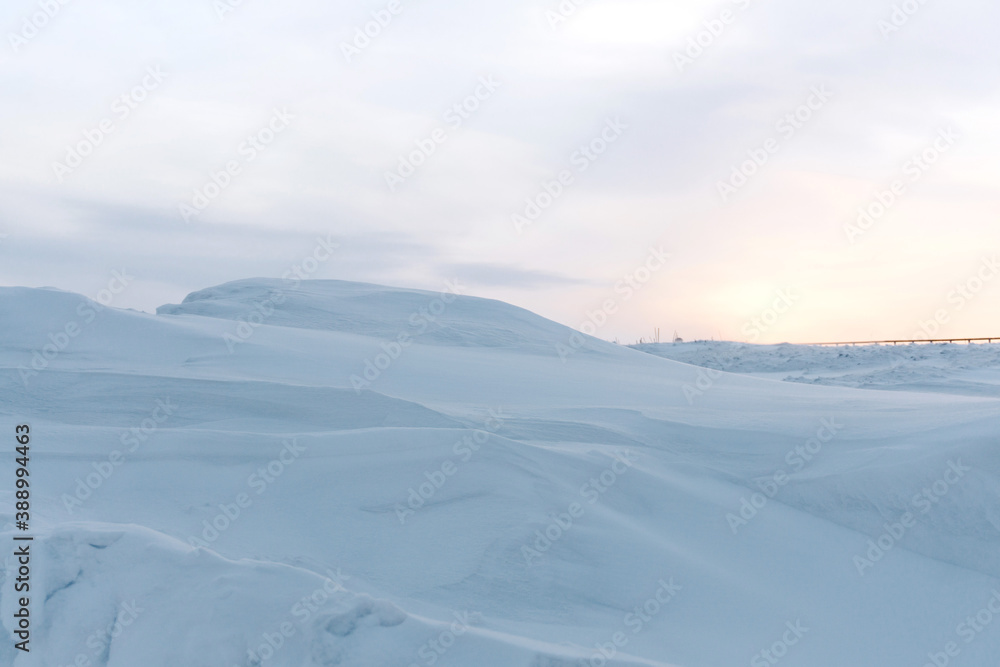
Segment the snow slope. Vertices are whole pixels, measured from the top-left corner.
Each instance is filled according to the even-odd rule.
[[[727,342],[699,341],[690,343],[633,345],[634,349],[665,358],[723,371],[803,383],[865,388],[939,392],[1000,397],[1000,344],[919,344],[844,346],[774,345],[755,345]]]
[[[988,665],[1000,655],[1000,624],[964,626],[1000,589],[1000,453],[1000,404],[995,397],[810,385],[716,372],[588,338],[514,306],[484,299],[333,281],[296,282],[256,279],[206,289],[152,315],[100,307],[78,295],[52,290],[0,288],[0,434],[28,422],[33,430],[34,636],[30,655],[12,650],[14,565],[8,560],[0,595],[0,665],[39,665],[306,667],[348,665],[553,667],[619,665],[739,666],[920,666],[955,641],[954,665]],[[13,531],[12,455],[0,459],[0,523],[4,545]]]

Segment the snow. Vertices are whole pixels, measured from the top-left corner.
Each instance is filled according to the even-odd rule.
[[[967,625],[1000,588],[1000,457],[996,346],[895,349],[764,347],[696,343],[632,349],[590,338],[514,306],[487,299],[343,282],[254,279],[213,287],[151,314],[107,308],[61,290],[0,288],[0,409],[4,434],[25,421],[32,426],[34,633],[30,655],[12,650],[14,564],[8,559],[0,595],[0,665],[34,665],[306,667],[349,665],[554,667],[649,665],[694,667],[780,665],[922,666],[955,642],[954,665],[987,665],[1000,654],[1000,624]],[[12,455],[0,460],[0,525],[4,545],[13,533]]]
[[[782,344],[776,345],[754,345],[726,342],[700,341],[689,343],[667,344],[639,344],[631,347],[656,356],[723,371],[797,382],[862,388],[939,392],[1000,397],[1000,344],[917,343],[905,344],[818,346]]]

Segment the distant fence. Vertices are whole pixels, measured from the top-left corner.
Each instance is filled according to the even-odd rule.
[[[894,345],[901,344],[926,343],[965,343],[969,344],[985,342],[990,343],[994,341],[1000,342],[1000,337],[992,337],[990,338],[964,338],[930,339],[894,340],[868,341],[831,342],[817,343],[811,343],[811,345],[818,346],[840,346],[873,345],[890,344]]]

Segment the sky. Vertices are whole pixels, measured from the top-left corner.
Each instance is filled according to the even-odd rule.
[[[985,0],[805,2],[798,0],[650,1],[548,0],[361,0],[350,2],[234,0],[108,1],[94,0],[6,0],[0,17],[0,285],[52,286],[149,312],[199,289],[238,279],[300,275],[444,291],[457,284],[466,294],[501,299],[599,337],[629,343],[656,335],[766,343],[1000,335],[1000,224],[1000,67],[1000,5]]]

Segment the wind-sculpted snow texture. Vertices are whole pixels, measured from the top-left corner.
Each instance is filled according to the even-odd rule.
[[[0,526],[7,545],[14,530],[13,426],[32,425],[34,629],[31,654],[12,648],[15,564],[8,558],[0,594],[0,666],[190,667],[449,666],[490,667],[731,666],[904,667],[940,663],[975,667],[996,664],[1000,649],[1000,483],[1000,404],[995,393],[968,389],[989,379],[961,377],[965,392],[946,386],[987,349],[950,349],[916,380],[896,382],[896,391],[865,390],[822,378],[867,372],[825,352],[809,352],[809,363],[747,367],[731,346],[731,371],[801,376],[796,383],[716,371],[589,338],[570,357],[557,354],[575,332],[513,306],[479,298],[333,281],[293,282],[257,279],[210,288],[152,314],[101,307],[79,295],[47,289],[0,288],[0,434],[12,434],[0,464]]]
[[[712,369],[802,383],[878,389],[937,392],[1000,397],[1000,342],[992,344],[905,344],[818,346],[781,344],[777,345],[752,345],[728,342],[702,341],[676,344],[640,344],[631,347],[654,355]]]

